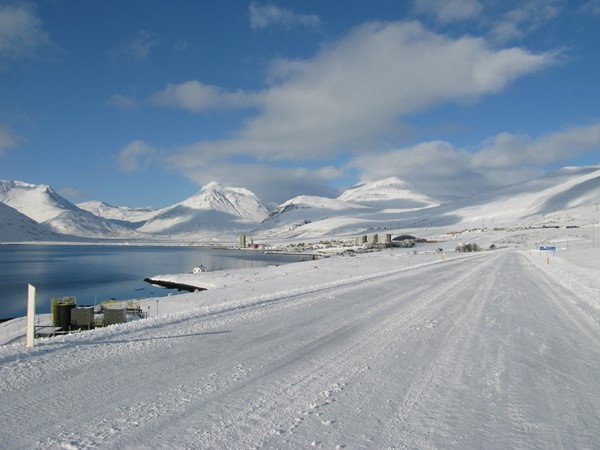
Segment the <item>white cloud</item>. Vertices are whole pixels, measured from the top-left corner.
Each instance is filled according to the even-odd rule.
[[[472,155],[445,143],[428,143],[379,157],[374,152],[391,135],[400,133],[403,118],[447,102],[471,103],[483,96],[499,92],[516,79],[540,71],[557,62],[553,52],[536,54],[519,47],[499,49],[491,47],[485,39],[469,36],[454,38],[430,32],[417,22],[368,23],[358,27],[338,41],[324,46],[313,57],[302,60],[276,60],[271,65],[264,89],[255,92],[227,90],[195,80],[170,85],[149,97],[152,103],[198,112],[250,108],[249,115],[230,139],[203,141],[159,153],[141,142],[121,151],[122,167],[135,171],[148,156],[160,158],[164,165],[177,169],[200,185],[216,179],[227,184],[244,184],[269,200],[303,192],[325,192],[328,181],[344,177],[339,168],[329,166],[324,170],[290,169],[303,164],[313,167],[322,161],[333,161],[342,154],[356,157],[347,170],[363,170],[365,176],[410,175],[419,174],[419,183],[430,180],[439,192],[456,188],[458,179],[473,181],[461,194],[467,195],[480,187],[491,185],[491,169],[476,168]],[[407,167],[402,173],[395,172],[393,167]]]
[[[40,49],[52,47],[54,45],[48,35],[44,30],[42,21],[33,7],[26,5],[15,6],[7,5],[0,5],[0,60],[5,59],[15,60],[33,57]]]
[[[9,128],[1,124],[0,125],[0,157],[9,149],[13,148],[17,146],[18,139]]]
[[[250,25],[252,29],[261,29],[273,26],[279,26],[285,28],[289,28],[297,26],[312,27],[320,26],[320,19],[317,15],[309,14],[300,14],[288,9],[281,8],[271,4],[262,5],[252,1],[249,7],[249,15]]]
[[[120,150],[117,159],[117,163],[121,171],[130,172],[136,171],[146,167],[150,164],[158,159],[160,152],[148,144],[140,140],[136,140],[128,144]]]
[[[315,170],[299,167],[294,168],[286,167],[278,167],[270,165],[257,163],[247,163],[233,164],[227,161],[207,161],[203,167],[196,166],[184,167],[182,169],[187,178],[194,182],[200,187],[212,181],[217,181],[228,186],[236,186],[248,188],[264,201],[273,207],[299,195],[314,195],[334,197],[340,194],[329,185],[332,175],[340,172],[319,169]]]
[[[88,197],[85,193],[75,188],[66,187],[61,189],[60,189],[58,193],[62,196],[66,198],[73,198],[80,199]]]
[[[416,22],[369,23],[357,28],[338,42],[324,47],[314,57],[304,60],[279,60],[273,63],[271,70],[271,86],[253,95],[247,92],[228,92],[195,81],[170,87],[152,97],[157,101],[190,109],[200,110],[256,104],[259,114],[249,118],[231,140],[200,142],[180,150],[187,163],[202,164],[208,154],[215,152],[229,155],[248,154],[261,159],[327,159],[349,150],[364,151],[377,146],[382,136],[397,128],[399,119],[446,102],[473,101],[484,95],[500,91],[515,79],[547,67],[556,61],[552,53],[533,54],[522,48],[491,49],[484,39],[469,37],[454,39],[432,33]]]
[[[182,108],[195,112],[213,109],[218,110],[236,109],[249,107],[258,104],[258,95],[242,91],[230,92],[216,86],[204,84],[195,80],[191,80],[180,84],[168,84],[164,90],[156,93],[150,97],[150,101],[155,104]]]
[[[160,37],[157,34],[143,30],[140,30],[138,34],[130,38],[124,42],[116,49],[109,54],[114,61],[126,59],[134,59],[140,61],[148,59],[153,48],[159,45],[161,41]]]
[[[600,149],[600,122],[587,125],[572,125],[560,131],[546,134],[535,139],[525,134],[515,135],[508,133],[502,133],[489,139],[483,143],[482,149],[474,156],[474,164],[479,167],[486,168],[507,168],[525,165],[543,166],[550,163],[564,161],[569,158],[584,154],[589,151]]]
[[[581,5],[579,11],[583,13],[589,13],[598,16],[600,16],[600,0],[589,0]]]
[[[107,100],[106,105],[120,109],[126,110],[130,110],[138,108],[138,102],[134,98],[130,97],[120,94],[114,94]]]
[[[371,181],[391,176],[397,176],[410,182],[428,194],[436,195],[471,195],[491,189],[525,181],[542,174],[548,164],[560,164],[569,159],[600,149],[600,122],[587,125],[574,125],[557,132],[549,133],[535,138],[521,134],[501,133],[482,142],[476,151],[468,151],[458,148],[447,142],[440,141],[426,142],[410,147],[373,155],[359,156],[350,161],[347,168],[359,171],[362,181]]]
[[[534,137],[524,134],[500,133],[485,140],[470,150],[457,147],[446,141],[431,141],[389,151],[373,152],[355,156],[342,167],[328,166],[316,169],[258,162],[246,162],[238,163],[224,156],[219,146],[206,153],[202,163],[198,163],[198,154],[189,153],[163,157],[164,161],[179,168],[186,176],[201,186],[216,179],[227,185],[240,185],[252,190],[262,199],[279,203],[301,194],[314,195],[337,196],[336,192],[330,186],[331,182],[342,179],[349,174],[358,174],[361,182],[374,181],[395,175],[409,182],[425,193],[435,196],[468,196],[509,185],[526,181],[544,174],[548,165],[559,165],[573,158],[580,157],[600,149],[600,121],[585,125],[572,125],[561,130]]]
[[[494,24],[489,34],[497,41],[504,42],[521,39],[531,32],[536,30],[558,17],[561,12],[563,4],[563,0],[529,0],[519,3],[518,7],[503,14],[501,19]]]
[[[373,181],[392,176],[396,176],[414,185],[420,190],[431,195],[450,195],[467,196],[473,194],[475,189],[483,184],[482,176],[472,167],[470,154],[466,151],[458,149],[447,142],[441,141],[433,141],[419,144],[411,147],[370,155],[361,155],[355,158],[348,164],[348,168],[359,172],[361,182]]]
[[[479,0],[415,0],[415,9],[418,14],[426,14],[435,16],[438,21],[442,23],[447,23],[468,20],[478,16],[484,10]]]

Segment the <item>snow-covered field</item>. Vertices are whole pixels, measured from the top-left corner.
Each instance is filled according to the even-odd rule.
[[[466,255],[419,253],[401,249],[265,268],[212,274],[211,290],[147,301],[151,319],[36,342],[32,350],[17,342],[0,347],[0,448],[246,448],[600,448],[600,248],[592,248],[590,239],[557,243],[558,251],[550,256],[531,245]],[[2,324],[0,338],[9,325]]]

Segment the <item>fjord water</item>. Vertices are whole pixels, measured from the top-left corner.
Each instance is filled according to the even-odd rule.
[[[50,312],[50,297],[76,296],[78,305],[89,305],[108,299],[132,299],[166,295],[178,292],[147,284],[143,279],[159,274],[192,272],[193,267],[203,265],[210,270],[215,270],[256,267],[299,261],[307,257],[269,254],[258,251],[241,251],[200,247],[168,247],[85,245],[0,245],[0,320],[26,315],[27,284],[33,284],[37,290],[37,313]]]

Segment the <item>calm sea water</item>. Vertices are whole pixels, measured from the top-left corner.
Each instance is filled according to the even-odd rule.
[[[78,305],[93,304],[110,298],[129,299],[162,296],[174,291],[154,286],[142,281],[147,277],[162,274],[191,272],[194,267],[202,264],[210,270],[215,270],[256,267],[293,262],[307,258],[296,256],[266,254],[258,252],[213,249],[200,247],[159,247],[70,245],[0,245],[0,319],[26,315],[27,289],[28,282],[36,287],[36,312],[41,313],[50,312],[50,297],[76,296]]]

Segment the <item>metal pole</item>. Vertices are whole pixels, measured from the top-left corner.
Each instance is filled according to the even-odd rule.
[[[158,307],[159,303],[158,299],[157,301],[156,299],[157,309],[157,318],[159,314],[159,312]]]

